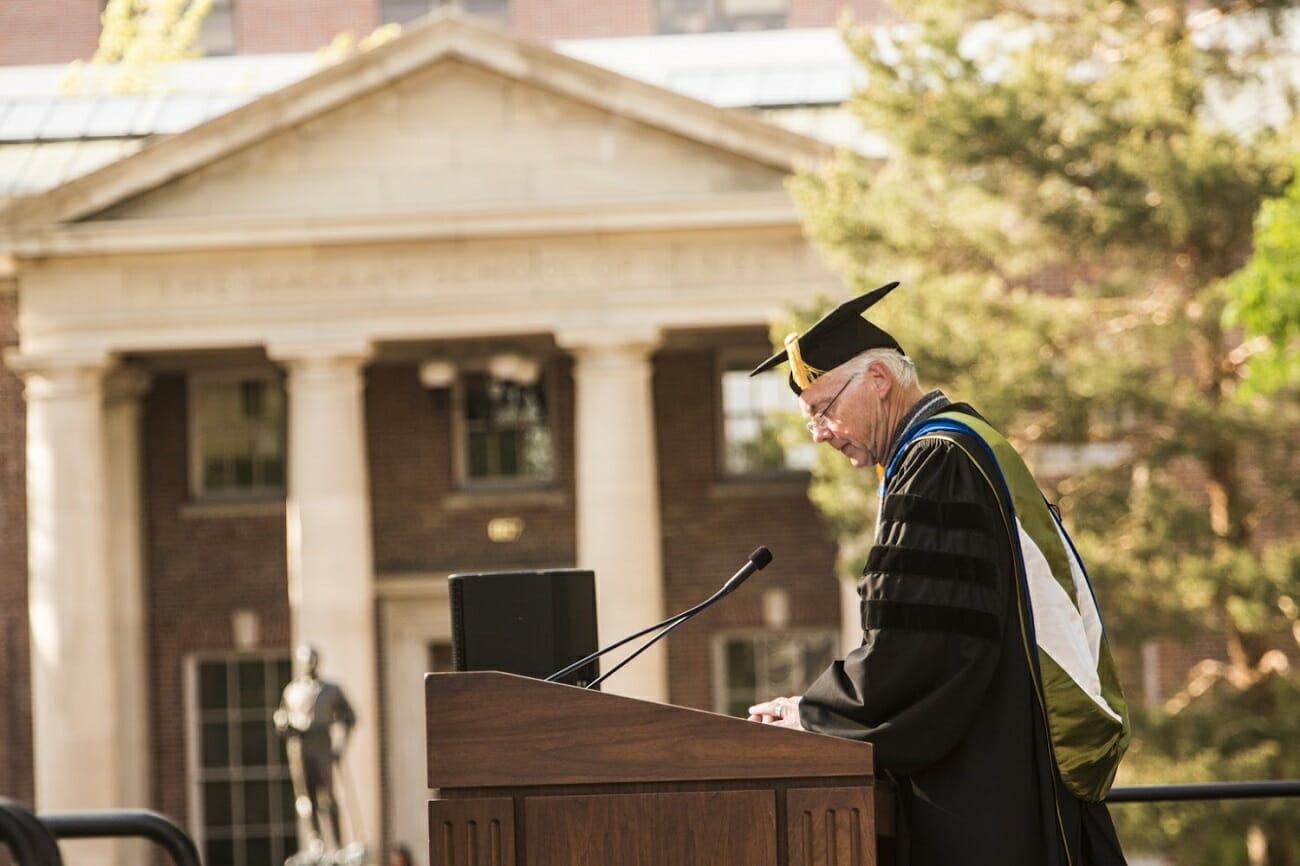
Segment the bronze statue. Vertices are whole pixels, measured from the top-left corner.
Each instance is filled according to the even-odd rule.
[[[286,750],[296,799],[295,804],[298,815],[309,820],[314,836],[306,842],[309,850],[332,851],[343,848],[338,805],[334,794],[333,779],[334,766],[342,756],[356,716],[339,686],[318,677],[319,656],[312,647],[304,645],[297,648],[294,656],[295,676],[284,689],[280,706],[273,716],[277,732],[286,739]],[[327,826],[332,838],[326,841],[321,826]]]

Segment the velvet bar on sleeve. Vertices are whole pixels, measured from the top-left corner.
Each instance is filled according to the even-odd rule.
[[[860,582],[864,644],[834,665],[807,691],[801,707],[805,726],[826,733],[873,742],[878,764],[904,773],[926,766],[948,753],[965,732],[997,668],[1009,583],[998,575],[998,506],[975,466],[955,447],[918,445],[908,453],[883,504],[876,540]]]

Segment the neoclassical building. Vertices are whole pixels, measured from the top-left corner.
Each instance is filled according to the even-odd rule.
[[[8,371],[0,384],[0,672],[12,687],[0,703],[7,748],[0,760],[0,793],[33,801],[41,811],[142,805],[172,814],[200,840],[208,866],[278,864],[290,848],[294,821],[281,752],[269,722],[296,643],[318,647],[324,675],[343,684],[360,718],[346,757],[346,819],[374,845],[401,839],[420,851],[425,832],[423,671],[449,666],[447,575],[467,571],[578,567],[595,571],[601,637],[622,636],[710,594],[762,543],[776,558],[760,578],[607,682],[614,692],[728,713],[771,691],[799,688],[839,649],[841,606],[833,540],[805,498],[807,444],[779,440],[765,420],[771,407],[790,404],[779,376],[749,380],[744,373],[769,352],[768,322],[787,305],[842,290],[805,238],[783,182],[798,165],[824,158],[826,145],[734,109],[717,108],[449,14],[412,27],[404,35],[40,194],[16,197],[0,213],[0,323]]]

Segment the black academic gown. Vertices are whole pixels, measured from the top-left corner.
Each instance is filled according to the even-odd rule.
[[[877,766],[898,782],[900,862],[913,866],[1111,866],[1125,862],[1105,806],[1081,801],[1064,788],[1053,765],[1042,713],[1037,704],[1022,639],[1011,547],[998,512],[998,500],[967,454],[948,442],[922,439],[907,447],[883,501],[879,532],[859,585],[864,627],[864,644],[827,670],[804,694],[800,718],[808,730],[872,742]]]

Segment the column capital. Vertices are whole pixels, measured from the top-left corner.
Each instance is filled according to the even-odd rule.
[[[624,325],[598,324],[570,326],[557,329],[554,333],[556,343],[565,350],[575,354],[622,354],[648,356],[661,345],[663,337],[661,328],[651,325]]]
[[[37,399],[70,396],[89,392],[102,386],[104,376],[112,364],[112,357],[108,352],[26,353],[11,349],[4,354],[5,365],[23,380],[25,393],[28,399]]]
[[[374,352],[371,341],[363,339],[336,339],[327,338],[319,340],[293,339],[268,341],[265,346],[268,357],[274,362],[287,366],[361,366],[370,360]]]
[[[114,361],[111,352],[99,350],[47,352],[24,352],[17,348],[10,348],[4,352],[3,358],[5,366],[21,377],[40,375],[76,374],[81,371],[87,374],[102,374]]]
[[[106,400],[128,402],[139,400],[146,393],[154,378],[152,372],[138,364],[124,363],[116,366],[109,371],[104,380],[105,394]]]

